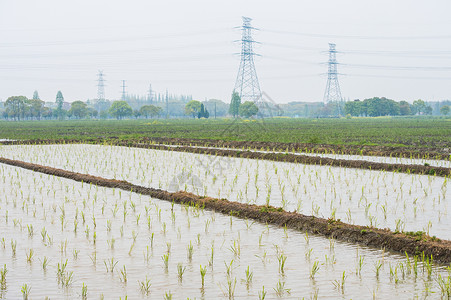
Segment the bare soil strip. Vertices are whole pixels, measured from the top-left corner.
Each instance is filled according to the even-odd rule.
[[[107,179],[86,174],[82,174],[35,164],[0,157],[0,163],[6,164],[42,173],[70,179],[77,181],[110,188],[117,188],[176,203],[203,207],[214,211],[244,219],[252,219],[267,224],[281,226],[333,238],[339,240],[396,251],[403,254],[418,255],[423,253],[428,256],[433,256],[435,261],[443,263],[451,263],[451,241],[438,239],[421,234],[393,232],[387,229],[381,229],[364,226],[346,224],[338,220],[324,219],[292,212],[288,212],[276,207],[252,205],[229,201],[225,199],[219,199],[199,196],[181,191],[173,193],[164,190],[144,187],[126,182],[112,179]]]
[[[358,160],[352,160],[336,159],[324,157],[313,156],[285,153],[266,153],[250,151],[246,151],[205,148],[198,148],[191,146],[175,146],[157,145],[149,143],[126,141],[108,141],[92,140],[91,143],[96,144],[106,144],[110,145],[131,147],[191,153],[241,158],[255,159],[316,165],[353,168],[404,173],[411,174],[433,175],[444,177],[451,177],[451,168],[440,167],[420,165],[396,164]],[[28,145],[41,144],[59,144],[82,143],[87,143],[87,141],[73,140],[68,141],[64,140],[35,140],[31,141],[23,141],[5,142],[2,144],[24,144]]]

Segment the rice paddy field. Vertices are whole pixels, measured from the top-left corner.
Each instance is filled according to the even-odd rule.
[[[446,297],[446,284],[449,284],[450,269],[425,260],[354,245],[290,230],[268,226],[210,212],[198,207],[176,205],[130,192],[103,188],[2,165],[1,169],[0,189],[2,196],[0,251],[3,266],[0,270],[2,283],[1,296],[6,299],[18,299],[24,293],[29,293],[30,298],[71,299],[77,298],[90,299],[148,298],[153,299],[212,299],[216,298],[233,299],[316,298],[320,299],[343,298],[367,298],[385,299],[395,297],[401,299]]]
[[[380,247],[369,247],[324,236],[224,214],[192,204],[179,204],[154,198],[134,191],[103,187],[0,163],[0,299],[385,299],[451,299],[451,265],[438,263],[424,254],[410,255],[401,251],[393,252]],[[123,180],[136,185],[172,192],[185,191],[204,197],[224,198],[230,201],[251,205],[263,205],[285,211],[374,228],[384,228],[421,239],[426,236],[436,241],[451,241],[451,191],[449,177],[305,164],[201,154],[110,145],[106,143],[86,144],[78,144],[0,145],[0,157],[110,179]],[[375,144],[417,147],[423,141],[446,152],[449,137],[445,133],[447,118],[412,120],[340,120],[336,128],[348,126],[346,122],[361,122],[364,126],[380,128],[368,131]],[[130,128],[143,120],[122,123],[106,122],[95,132],[87,128],[83,137],[80,130],[85,123],[63,122],[60,129],[71,138],[134,138],[139,130]],[[408,158],[348,155],[336,153],[317,153],[313,151],[301,154],[339,159],[382,162],[387,164],[426,165],[451,168],[450,159]],[[50,134],[58,122],[43,122],[32,131],[25,121],[14,128],[8,124],[0,137],[6,141],[37,137],[50,140],[59,134]],[[210,130],[203,130],[202,124],[168,120],[172,127],[150,126],[157,136],[179,137],[183,135],[182,127],[201,126],[193,138],[203,137],[221,138]],[[267,135],[260,136],[260,140],[271,140],[271,135],[284,128],[299,130],[300,122],[273,120]],[[332,143],[363,144],[363,137],[357,133],[333,140],[331,131],[322,137]],[[393,139],[396,133],[383,135],[388,122],[399,122],[398,140]],[[317,133],[332,126],[333,121],[317,120]],[[309,138],[308,131],[298,135],[298,141],[305,141]],[[414,132],[423,136],[414,143]],[[240,138],[247,139],[252,126]],[[141,130],[149,134],[145,123]],[[312,119],[303,124],[315,125]],[[285,142],[282,134],[277,141]]]
[[[21,145],[0,147],[0,156],[4,157],[102,177],[123,180],[139,185],[173,191],[184,190],[195,194],[220,198],[251,204],[269,205],[304,214],[327,218],[340,219],[351,224],[366,225],[400,231],[424,231],[430,235],[445,239],[451,239],[451,220],[449,216],[451,205],[446,199],[451,199],[451,191],[448,187],[448,179],[441,177],[323,166],[308,165],[260,160],[222,157],[217,157],[208,155],[101,145],[85,145],[37,145],[33,146]]]
[[[170,203],[132,192],[94,186],[1,164],[0,173],[1,213],[0,217],[1,297],[7,299],[28,295],[32,298],[131,299],[141,298],[160,299],[249,299],[332,299],[449,298],[451,269],[420,256],[414,257],[342,242],[289,229],[271,226],[220,214],[197,207]],[[102,177],[123,180],[144,186],[174,191],[181,190],[251,204],[266,204],[301,213],[400,231],[423,231],[442,239],[450,239],[449,198],[448,179],[441,177],[276,162],[114,146],[76,144],[70,145],[26,145],[0,146],[0,156]]]

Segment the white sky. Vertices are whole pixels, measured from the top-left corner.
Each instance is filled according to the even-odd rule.
[[[0,0],[0,100],[4,101],[11,95],[24,95],[31,98],[34,90],[38,90],[42,100],[54,101],[58,90],[62,91],[66,101],[93,99],[97,96],[97,71],[103,70],[106,81],[105,93],[108,99],[119,99],[121,95],[121,80],[126,80],[128,94],[146,94],[150,83],[157,92],[192,94],[195,99],[215,98],[229,101],[238,71],[240,44],[233,41],[241,39],[239,30],[233,28],[242,24],[241,16],[252,17],[252,25],[260,29],[253,37],[261,43],[255,49],[261,56],[255,62],[261,89],[277,102],[300,101],[322,101],[326,82],[328,42],[337,43],[339,65],[341,92],[346,99],[363,99],[377,96],[410,101],[420,98],[427,101],[451,99],[451,0],[371,0],[317,0],[269,1],[223,0],[157,1],[131,0],[127,1],[105,0]]]

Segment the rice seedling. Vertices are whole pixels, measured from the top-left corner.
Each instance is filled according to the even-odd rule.
[[[74,260],[77,260],[78,259],[78,255],[80,251],[81,250],[73,249],[73,256]]]
[[[126,266],[124,265],[122,269],[121,268],[119,274],[120,280],[121,282],[126,283],[127,283],[127,275]]]
[[[313,264],[312,268],[310,270],[310,278],[313,279],[314,279],[315,276],[319,270],[319,261],[315,261]]]
[[[192,260],[194,249],[194,248],[191,241],[190,242],[187,247],[187,253],[188,261],[191,262]]]
[[[362,256],[360,256],[357,262],[356,267],[356,275],[361,275],[361,271],[364,264],[364,257]]]
[[[8,272],[8,270],[6,264],[3,265],[5,266],[1,269],[0,270],[0,284],[3,288],[6,284],[6,275]]]
[[[168,253],[166,254],[165,254],[161,257],[163,261],[165,270],[167,273],[168,269],[169,255],[169,253]]]
[[[202,267],[202,265],[200,265],[200,273],[201,277],[202,287],[204,287],[204,281],[207,270],[206,266]]]
[[[85,283],[83,283],[82,286],[81,296],[83,300],[87,299],[87,285],[86,287]]]
[[[106,269],[107,274],[108,273],[113,273],[114,271],[114,269],[118,263],[118,261],[115,261],[113,257],[109,259],[103,261]]]
[[[183,274],[185,273],[186,269],[187,268],[182,266],[184,265],[182,263],[178,263],[177,266],[177,272],[179,281],[181,282],[183,278]]]
[[[16,253],[17,243],[18,242],[11,239],[11,244],[12,256],[15,257]]]
[[[249,266],[248,265],[245,271],[245,279],[243,280],[245,283],[247,288],[249,289],[249,287],[252,282],[253,276],[253,272],[251,271]]]
[[[28,226],[27,224],[28,236],[30,238],[32,238],[34,234],[34,231],[33,226],[34,225],[30,224]]]
[[[345,272],[344,270],[342,276],[340,280],[334,280],[333,282],[333,286],[334,284],[335,288],[340,290],[343,295],[344,293],[345,282],[347,277],[345,274]]]
[[[26,257],[27,263],[31,264],[33,259],[34,253],[33,249],[28,249],[30,250],[26,252]]]
[[[279,265],[279,273],[284,274],[285,270],[285,264],[287,259],[287,255],[286,257],[283,253],[280,253],[277,257]]]
[[[441,297],[445,297],[449,299],[451,296],[451,277],[449,274],[447,278],[441,276],[443,275],[439,274],[438,275],[435,282],[437,282],[440,289]]]
[[[150,294],[150,290],[151,286],[150,279],[146,276],[145,280],[141,281],[138,281],[141,292],[143,294],[147,296]]]
[[[285,282],[282,282],[279,278],[279,280],[275,288],[273,288],[276,294],[279,298],[284,296],[286,294],[290,294],[291,289],[286,288],[285,286]]]
[[[233,254],[236,257],[240,257],[241,253],[241,245],[239,237],[237,240],[233,240],[233,244],[231,245],[229,249]]]
[[[173,295],[172,294],[170,290],[169,292],[165,292],[164,299],[165,300],[172,300]]]
[[[258,292],[259,300],[264,300],[266,298],[267,292],[265,290],[264,286],[263,286],[261,291]]]
[[[21,290],[22,295],[24,300],[28,300],[29,298],[29,297],[31,290],[31,286],[28,286],[26,283],[22,285]]]

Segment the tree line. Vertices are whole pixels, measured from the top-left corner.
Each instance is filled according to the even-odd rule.
[[[30,100],[24,96],[11,96],[4,103],[0,102],[0,116],[10,120],[73,119],[96,118],[104,119],[111,118],[121,119],[126,118],[137,118],[180,117],[189,116],[195,118],[224,117],[228,116],[250,118],[258,115],[267,116],[264,110],[260,111],[256,104],[251,101],[242,102],[238,93],[233,92],[230,104],[214,99],[207,100],[203,102],[195,100],[187,102],[176,100],[151,104],[143,101],[141,107],[125,101],[91,100],[84,101],[65,102],[62,92],[58,91],[55,102],[44,102],[40,98],[36,90]],[[298,117],[319,117],[360,116],[367,117],[390,116],[430,115],[433,110],[430,104],[418,99],[411,104],[405,101],[396,101],[382,97],[375,97],[369,99],[325,104],[321,103],[293,102],[277,105],[277,112],[270,115]],[[446,116],[450,113],[450,100],[440,103],[433,103],[435,116],[439,113]]]
[[[369,117],[386,116],[398,116],[421,115],[431,115],[433,111],[432,107],[422,100],[416,100],[411,104],[406,101],[396,101],[382,97],[375,97],[361,101],[359,100],[349,101],[344,104],[344,114],[351,116],[365,116]],[[446,116],[450,110],[450,105],[443,105],[440,109],[440,113]]]
[[[4,104],[4,108],[0,115],[5,119],[16,120],[18,121],[23,120],[59,119],[60,120],[66,119],[103,118],[111,117],[121,119],[126,117],[147,118],[161,117],[163,108],[153,105],[144,105],[137,109],[133,110],[129,104],[125,101],[113,101],[108,109],[104,110],[99,113],[95,108],[88,106],[88,103],[81,101],[75,101],[69,104],[70,108],[64,110],[64,98],[60,90],[57,94],[55,104],[53,108],[45,106],[45,102],[39,99],[39,94],[35,91],[32,99],[22,96],[12,96],[8,98]]]

